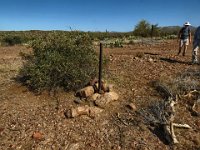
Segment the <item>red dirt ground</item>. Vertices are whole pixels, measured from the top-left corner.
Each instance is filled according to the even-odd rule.
[[[117,150],[155,150],[176,149],[180,150],[187,149],[195,150],[200,149],[200,119],[191,115],[182,102],[177,109],[178,110],[176,118],[176,123],[188,123],[193,129],[179,129],[175,130],[179,144],[174,146],[168,145],[164,139],[162,133],[158,132],[148,125],[144,123],[143,118],[136,112],[131,110],[126,106],[131,102],[135,104],[138,110],[145,108],[162,99],[150,84],[152,81],[159,80],[163,81],[175,78],[177,74],[190,70],[199,70],[199,65],[190,65],[191,57],[191,48],[190,46],[185,57],[181,56],[175,56],[177,52],[177,45],[176,41],[161,41],[154,44],[138,44],[127,46],[123,48],[108,48],[104,49],[104,53],[110,60],[108,68],[106,71],[105,79],[110,83],[115,84],[115,89],[119,94],[121,98],[117,101],[112,103],[99,115],[94,118],[83,116],[71,119],[66,119],[64,115],[64,111],[72,107],[84,104],[74,104],[74,92],[59,92],[56,98],[46,93],[40,95],[36,95],[23,86],[16,82],[14,79],[17,75],[19,69],[22,65],[22,61],[19,55],[20,52],[30,52],[31,50],[23,46],[5,47],[0,47],[0,112],[1,116],[0,121],[0,149],[4,150],[8,149],[13,150],[20,149],[31,150],[29,149],[42,150],[50,149],[57,150],[83,150],[87,149],[96,150],[108,150],[112,149]],[[39,134],[39,139],[33,137],[34,133]]]

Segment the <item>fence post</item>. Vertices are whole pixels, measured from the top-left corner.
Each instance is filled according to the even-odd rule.
[[[98,91],[100,94],[101,90],[101,85],[102,87],[101,83],[102,85],[101,79],[102,81],[102,64],[103,50],[103,44],[104,43],[100,42],[100,47],[99,60],[99,75],[98,86],[99,84]]]
[[[151,28],[151,39],[152,39],[154,35],[153,36],[154,32],[154,25],[152,25]]]

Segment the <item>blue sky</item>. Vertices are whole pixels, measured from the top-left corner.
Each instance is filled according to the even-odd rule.
[[[153,24],[158,23],[159,26],[166,26],[177,25],[182,26],[184,22],[189,21],[194,26],[200,26],[200,0],[0,0],[0,30],[70,30],[70,26],[73,30],[92,31],[132,31],[135,26],[140,20],[144,19],[148,21]]]

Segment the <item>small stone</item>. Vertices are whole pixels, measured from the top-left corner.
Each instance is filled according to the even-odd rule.
[[[93,86],[88,86],[80,90],[78,90],[75,95],[76,96],[82,98],[86,98],[94,94],[94,90]]]
[[[127,105],[128,107],[129,108],[134,111],[136,111],[137,108],[136,107],[134,103],[131,103]]]
[[[134,57],[135,61],[136,60],[140,59],[138,57]]]
[[[40,132],[36,131],[37,132],[34,132],[32,136],[34,138],[32,139],[38,140],[42,140],[43,138],[42,134]]]
[[[92,147],[96,147],[95,143],[90,143],[91,148]]]
[[[154,62],[155,61],[151,58],[150,57],[148,61],[150,62]]]
[[[77,98],[73,101],[78,104],[79,104],[83,103],[83,99]]]
[[[95,107],[91,107],[89,108],[90,116],[90,117],[94,117],[101,113],[101,112],[104,110],[100,108],[93,106]]]
[[[115,92],[107,92],[100,97],[100,98],[95,101],[95,104],[100,107],[102,108],[106,107],[106,105],[112,101],[115,101],[119,99],[119,95]]]
[[[89,117],[89,106],[85,105],[86,106],[79,106],[75,108],[72,108],[64,112],[64,114],[66,117],[67,118],[72,118],[83,115],[88,115]]]
[[[75,144],[70,144],[68,148],[68,150],[78,150],[79,148],[79,144],[77,143],[73,143]]]
[[[3,130],[4,132],[4,128],[0,128],[0,134]]]
[[[102,96],[98,93],[96,93],[94,94],[89,98],[91,101],[95,101]]]

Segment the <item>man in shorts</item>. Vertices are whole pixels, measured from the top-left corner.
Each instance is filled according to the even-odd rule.
[[[198,52],[200,45],[200,25],[196,30],[194,35],[193,44],[192,59],[192,63],[194,64],[198,64],[199,63],[198,60]]]
[[[179,55],[181,53],[182,47],[184,47],[182,55],[185,56],[186,50],[187,52],[187,47],[191,42],[191,31],[189,26],[192,25],[188,22],[186,22],[179,32],[178,38],[179,40],[179,51],[177,55]]]

